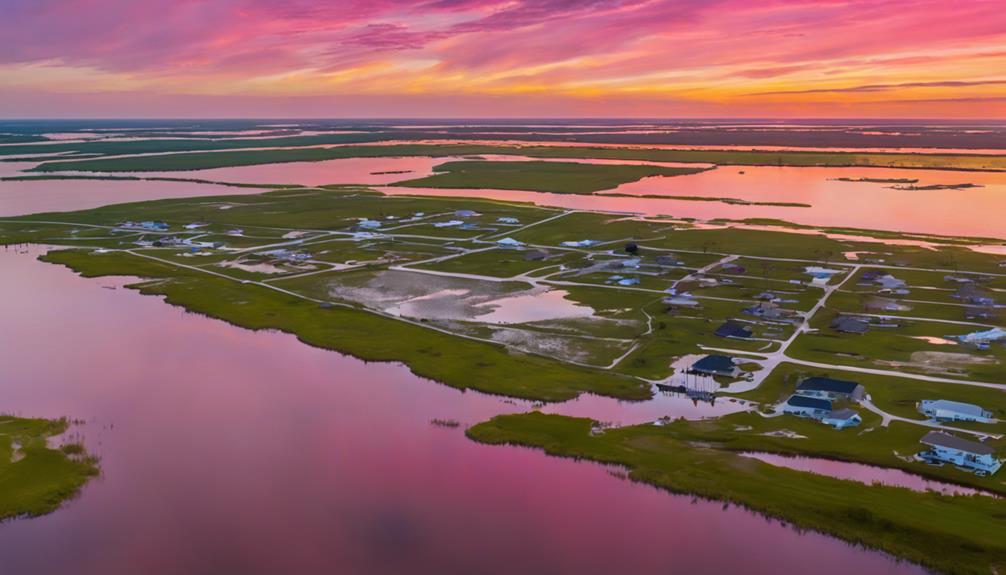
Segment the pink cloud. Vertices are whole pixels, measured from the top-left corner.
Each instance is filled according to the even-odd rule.
[[[379,90],[393,90],[419,80],[445,102],[467,91],[526,93],[525,86],[563,93],[591,86],[603,92],[610,84],[643,92],[671,89],[661,77],[684,79],[690,88],[727,91],[726,82],[743,84],[718,99],[754,93],[801,94],[801,107],[814,94],[851,97],[863,92],[891,93],[892,100],[911,89],[982,90],[982,94],[946,94],[963,98],[1003,94],[1003,86],[988,82],[990,71],[1006,63],[1006,12],[994,1],[900,0],[343,0],[336,2],[289,0],[0,0],[0,65],[12,66],[47,63],[152,81],[160,91],[184,91],[196,77],[211,92],[216,78],[221,85],[308,69],[322,75],[371,65],[398,70],[380,78]],[[479,79],[472,87],[436,82],[437,77]],[[376,90],[362,76],[356,84],[335,90],[361,92]],[[291,91],[313,89],[309,77],[289,86]],[[952,70],[934,78],[935,69]]]

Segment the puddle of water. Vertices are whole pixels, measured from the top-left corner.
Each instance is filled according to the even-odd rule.
[[[476,316],[472,319],[479,322],[498,324],[511,324],[550,320],[593,317],[594,311],[591,307],[579,304],[566,298],[568,292],[561,290],[545,290],[535,293],[521,294],[488,301],[478,306],[480,308],[493,307],[492,311]]]
[[[885,468],[863,464],[808,457],[783,455],[759,452],[749,452],[740,454],[773,465],[868,484],[877,483],[890,486],[903,487],[919,492],[933,491],[947,495],[986,495],[995,497],[995,495],[984,491],[929,479],[897,469]]]

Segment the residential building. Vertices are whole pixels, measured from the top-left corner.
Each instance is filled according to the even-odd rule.
[[[941,421],[966,421],[986,423],[994,423],[995,419],[992,413],[977,405],[955,401],[939,399],[940,400],[923,400],[917,404],[918,411],[931,418]]]
[[[824,424],[833,426],[837,429],[842,429],[859,425],[863,421],[857,412],[848,408],[844,408],[837,410],[833,410],[821,420]]]
[[[948,463],[983,475],[996,473],[1004,462],[997,458],[995,450],[991,446],[978,442],[964,439],[941,431],[930,431],[919,441],[930,448],[926,451],[919,453],[919,457],[930,462]]]
[[[798,395],[792,395],[785,403],[782,408],[783,412],[788,414],[822,420],[832,413],[832,404],[829,400]]]
[[[866,333],[869,329],[869,323],[859,318],[848,316],[838,316],[831,324],[832,329],[844,333],[856,334],[861,335]]]
[[[853,401],[859,401],[865,396],[865,388],[857,382],[816,376],[804,379],[796,387],[795,394],[808,397],[823,398],[831,400],[842,399]]]
[[[753,333],[750,327],[735,321],[729,320],[722,325],[713,333],[718,337],[742,339],[746,339],[751,337]]]
[[[679,266],[683,265],[683,262],[674,256],[672,255],[660,255],[655,258],[656,265],[663,266]]]
[[[496,243],[498,247],[506,249],[515,249],[524,246],[524,243],[509,237],[507,237],[497,241]]]
[[[734,358],[728,356],[718,355],[709,355],[695,362],[691,367],[690,372],[707,375],[715,375],[735,378],[741,376],[741,370],[736,364]]]

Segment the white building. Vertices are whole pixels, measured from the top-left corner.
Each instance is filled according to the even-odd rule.
[[[992,413],[977,405],[941,399],[939,400],[923,400],[917,404],[918,411],[931,418],[941,421],[968,421],[986,423],[992,423],[996,421]]]

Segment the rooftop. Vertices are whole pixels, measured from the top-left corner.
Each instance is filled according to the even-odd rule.
[[[715,372],[732,372],[735,368],[734,358],[721,355],[709,355],[695,362],[692,367],[693,370]]]
[[[931,407],[935,409],[953,411],[959,413],[978,416],[984,416],[985,410],[980,406],[967,403],[941,399],[939,400],[923,400],[924,406]]]
[[[835,410],[830,413],[828,417],[831,419],[842,420],[848,420],[854,417],[858,416],[858,412],[848,408],[842,408],[844,409]]]
[[[936,431],[930,431],[919,441],[923,444],[938,447],[942,447],[970,453],[978,455],[993,455],[996,451],[991,447],[981,443],[961,438],[947,433]]]
[[[859,385],[858,382],[834,379],[826,377],[810,377],[800,382],[796,389],[800,391],[823,391],[837,393],[850,394],[854,392]]]
[[[832,403],[829,401],[824,399],[805,397],[806,396],[793,395],[786,401],[787,405],[795,407],[800,407],[832,411]]]

